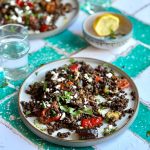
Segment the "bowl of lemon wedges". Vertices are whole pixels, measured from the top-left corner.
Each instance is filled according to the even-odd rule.
[[[86,41],[92,45],[97,48],[108,49],[110,49],[122,46],[124,44],[132,37],[132,33],[133,29],[132,24],[128,18],[120,14],[113,13],[107,12],[101,12],[90,16],[84,21],[83,26],[83,33],[86,40]]]

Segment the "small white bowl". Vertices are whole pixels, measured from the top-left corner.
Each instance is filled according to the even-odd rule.
[[[110,12],[100,12],[95,14],[94,14],[90,16],[84,21],[83,26],[83,34],[85,38],[86,41],[93,46],[97,48],[108,49],[116,48],[121,46],[127,42],[132,36],[133,29],[132,24],[127,17],[123,16],[123,15]],[[99,16],[100,16],[104,14],[109,14],[107,13],[114,15],[118,17],[120,21],[119,26],[119,30],[118,28],[117,32],[122,34],[124,35],[116,35],[118,36],[114,39],[109,37],[101,37],[97,35],[93,28],[93,23],[95,19]]]

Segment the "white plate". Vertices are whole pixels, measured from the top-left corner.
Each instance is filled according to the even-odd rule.
[[[131,79],[122,71],[118,68],[106,62],[94,59],[86,58],[75,58],[75,60],[84,61],[89,64],[93,67],[95,67],[100,64],[105,64],[112,69],[118,74],[123,76],[130,82],[131,88],[127,89],[134,91],[136,96],[135,100],[129,100],[128,107],[134,109],[134,113],[132,117],[129,119],[127,116],[127,115],[117,122],[117,130],[111,135],[103,137],[102,138],[100,134],[97,139],[83,140],[78,140],[78,139],[75,133],[67,139],[61,139],[55,136],[57,134],[55,133],[51,135],[48,135],[47,131],[43,131],[43,130],[46,126],[45,125],[35,124],[34,122],[35,118],[31,117],[26,118],[23,112],[23,109],[20,102],[23,101],[27,101],[31,100],[30,95],[26,94],[25,90],[27,89],[29,85],[42,80],[44,79],[45,75],[48,71],[59,67],[64,65],[65,64],[69,64],[69,59],[65,59],[53,62],[52,62],[41,67],[32,73],[24,82],[20,89],[19,96],[19,112],[21,117],[23,121],[30,130],[40,137],[50,142],[61,145],[66,146],[82,147],[94,145],[99,143],[105,140],[107,140],[116,135],[120,133],[128,127],[134,119],[136,115],[138,108],[139,102],[139,98],[137,89],[135,85]],[[98,130],[102,130],[106,125],[105,122],[104,125]],[[67,130],[65,129],[60,129],[63,130]],[[38,75],[37,73],[38,71]]]
[[[74,9],[69,13],[66,13],[65,16],[60,16],[56,23],[57,28],[51,31],[44,32],[38,33],[33,33],[29,34],[29,38],[32,39],[43,38],[53,36],[59,33],[60,33],[70,26],[75,20],[77,18],[79,11],[79,5],[78,0],[62,0],[62,3],[71,3]]]

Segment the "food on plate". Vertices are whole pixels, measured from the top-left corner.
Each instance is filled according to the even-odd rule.
[[[8,24],[12,23],[16,23],[21,24],[27,26],[30,32],[38,33],[53,30],[57,28],[56,22],[61,16],[65,16],[68,12],[69,14],[73,9],[72,4],[70,3],[64,3],[60,0],[19,0],[13,1],[15,0],[6,1],[8,0],[3,0],[0,4],[0,25]]]
[[[108,36],[116,32],[119,27],[119,18],[117,16],[107,13],[105,14],[103,14],[99,16],[94,20],[93,24],[93,28],[97,35],[103,37]]]
[[[105,136],[111,134],[117,130],[118,122],[120,122],[125,116],[130,118],[133,115],[134,111],[131,106],[128,105],[129,101],[135,100],[135,95],[129,82],[126,78],[122,76],[105,64],[96,66],[95,68],[83,61],[78,61],[71,59],[69,65],[65,65],[61,67],[48,71],[45,75],[45,79],[34,83],[27,88],[26,93],[32,97],[27,101],[21,100],[21,104],[23,109],[23,112],[27,118],[30,117],[35,117],[36,121],[40,124],[46,126],[45,133],[61,138],[69,138],[73,133],[77,135],[79,139],[91,139],[100,137],[101,135]],[[65,129],[65,131],[61,130]]]

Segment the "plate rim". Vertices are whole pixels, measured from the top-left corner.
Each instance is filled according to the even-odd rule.
[[[83,147],[91,146],[108,140],[120,134],[130,126],[135,119],[137,115],[139,107],[139,94],[136,86],[134,82],[126,73],[116,66],[108,62],[101,60],[93,58],[83,57],[71,57],[78,60],[82,60],[82,59],[86,60],[90,60],[98,62],[101,64],[103,63],[116,70],[122,75],[126,77],[130,82],[135,92],[136,99],[135,100],[134,112],[131,118],[127,120],[121,128],[120,128],[115,132],[113,134],[98,138],[94,139],[82,140],[70,140],[54,137],[43,132],[38,129],[34,126],[27,120],[25,116],[21,110],[21,103],[20,105],[21,100],[20,97],[22,89],[24,86],[24,85],[30,76],[34,74],[36,72],[40,70],[47,65],[51,65],[52,63],[64,61],[64,60],[69,61],[70,57],[69,58],[65,58],[58,60],[53,61],[45,64],[41,66],[35,70],[25,79],[20,88],[18,94],[18,108],[20,116],[25,125],[35,134],[41,138],[49,142],[51,142],[55,144],[66,146]]]
[[[73,17],[71,17],[71,19],[65,24],[60,28],[57,28],[51,31],[42,32],[38,33],[33,33],[29,34],[29,40],[42,39],[40,38],[52,37],[62,32],[73,24],[77,18],[79,14],[80,8],[78,0],[70,0],[73,1],[76,3],[77,8],[72,10],[74,11],[75,10]]]

